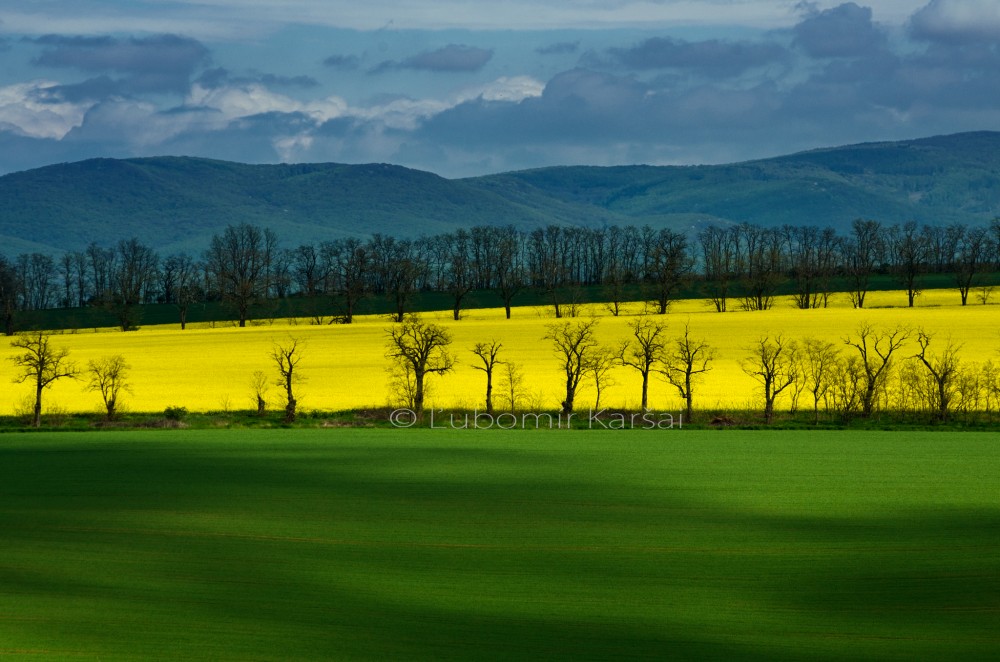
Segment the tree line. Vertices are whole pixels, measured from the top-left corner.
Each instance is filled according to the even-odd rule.
[[[822,414],[844,422],[857,418],[867,419],[881,412],[919,412],[944,423],[957,414],[993,416],[1000,408],[1000,364],[965,362],[960,355],[961,346],[948,339],[941,341],[927,331],[905,327],[883,328],[864,322],[836,342],[812,338],[791,339],[781,334],[760,337],[746,345],[739,366],[756,384],[763,422],[772,424],[781,401],[791,413],[808,410],[818,426]],[[686,422],[694,421],[696,396],[717,355],[704,339],[693,336],[687,323],[679,334],[669,334],[665,320],[642,314],[629,321],[627,339],[614,345],[601,344],[597,339],[598,318],[556,322],[547,326],[541,340],[549,342],[561,383],[560,416],[576,412],[580,393],[588,383],[594,390],[593,410],[602,409],[602,391],[613,383],[610,372],[618,366],[631,375],[634,392],[639,395],[639,413],[648,413],[650,381],[658,379],[681,400]],[[108,422],[116,419],[124,394],[131,391],[130,366],[120,353],[90,361],[84,370],[68,358],[69,351],[54,344],[50,332],[19,333],[12,341],[15,382],[33,385],[32,425],[40,427],[44,392],[60,379],[86,379],[86,389],[100,393]],[[427,402],[432,376],[444,377],[460,363],[453,350],[453,335],[444,327],[408,313],[401,322],[385,329],[390,405],[407,407],[419,418]],[[484,413],[525,411],[528,399],[521,367],[509,358],[501,342],[494,338],[468,348],[470,366],[485,376],[484,394],[479,401]],[[259,416],[267,413],[269,386],[278,386],[283,395],[284,422],[295,422],[297,415],[296,387],[303,381],[300,365],[306,350],[302,340],[290,335],[286,341],[274,343],[269,357],[276,374],[254,371],[249,382],[250,398]]]
[[[880,413],[915,412],[944,423],[957,414],[993,416],[1000,408],[1000,365],[991,361],[969,363],[960,357],[961,345],[920,329],[899,326],[885,329],[864,321],[836,342],[809,337],[794,340],[782,334],[762,336],[748,343],[739,362],[743,372],[757,383],[756,397],[765,424],[772,424],[781,401],[792,414],[807,409],[818,426],[822,415],[845,423],[857,418],[868,419]],[[594,391],[593,410],[601,409],[602,390],[612,384],[609,374],[612,367],[628,368],[640,397],[639,412],[648,412],[650,379],[657,378],[680,399],[687,422],[695,419],[695,398],[717,355],[706,340],[693,336],[687,323],[679,334],[670,335],[664,321],[642,314],[629,323],[630,338],[616,345],[601,345],[596,336],[597,318],[549,324],[542,339],[550,342],[564,388],[559,414],[567,415],[575,412],[579,393],[588,381]],[[422,412],[427,390],[426,377],[451,372],[457,360],[450,352],[451,334],[444,328],[409,315],[402,324],[389,329],[388,357],[393,361],[393,395],[395,403]],[[525,399],[519,367],[502,353],[502,344],[495,340],[473,346],[473,367],[486,375],[484,413],[494,414],[494,371],[506,366],[500,385],[506,411],[516,412]]]
[[[159,303],[175,305],[182,329],[193,304],[210,301],[226,302],[241,327],[270,301],[297,296],[318,300],[316,322],[351,322],[361,302],[374,296],[388,302],[397,322],[402,322],[420,292],[447,294],[454,318],[459,319],[472,291],[491,291],[509,316],[519,296],[530,290],[543,297],[557,318],[576,316],[584,287],[596,287],[612,314],[618,315],[625,300],[646,300],[652,312],[662,314],[684,288],[693,288],[721,313],[731,309],[770,309],[779,293],[790,292],[799,309],[825,307],[834,291],[847,291],[855,308],[862,308],[877,277],[891,277],[913,306],[927,274],[950,274],[963,306],[971,300],[986,303],[991,293],[987,275],[1000,270],[1000,218],[985,226],[894,224],[858,219],[844,236],[831,229],[806,226],[709,225],[691,233],[632,226],[593,229],[552,225],[523,233],[512,227],[480,226],[417,239],[402,239],[377,233],[366,240],[347,238],[282,249],[274,231],[249,224],[231,225],[212,237],[208,248],[197,258],[181,252],[163,257],[134,237],[106,248],[96,244],[55,257],[40,253],[24,253],[12,260],[0,256],[0,307],[7,336],[15,333],[19,311],[96,306],[112,311],[122,331],[139,327],[142,304]],[[319,311],[337,311],[327,320]]]

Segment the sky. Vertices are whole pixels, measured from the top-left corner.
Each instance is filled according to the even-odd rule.
[[[0,174],[86,158],[185,155],[253,163],[301,162],[392,163],[457,177],[557,165],[697,164],[734,162],[826,146],[1000,128],[1000,2],[989,0],[872,0],[866,3],[776,0],[281,0],[5,0],[0,8]]]

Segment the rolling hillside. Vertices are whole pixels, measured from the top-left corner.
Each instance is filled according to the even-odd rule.
[[[844,226],[860,216],[892,223],[914,219],[923,223],[986,222],[1000,214],[1000,133],[982,132],[891,143],[875,143],[810,151],[782,157],[729,165],[674,167],[556,167],[457,180],[386,164],[348,165],[337,164],[249,165],[194,158],[99,159],[51,166],[0,177],[0,236],[4,252],[79,250],[92,241],[104,244],[136,235],[159,250],[201,251],[211,235],[231,223],[248,222],[272,227],[287,244],[377,233],[411,237],[480,224],[511,224],[525,229],[551,223],[596,226],[607,224],[647,224],[684,229],[711,222],[751,222],[763,225],[802,224]]]

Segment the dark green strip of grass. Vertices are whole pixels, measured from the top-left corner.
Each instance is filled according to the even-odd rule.
[[[767,659],[995,659],[1000,657],[1000,489],[1000,438],[995,434],[838,432],[675,431],[590,434],[564,430],[519,433],[357,430],[176,431],[169,433],[11,434],[0,437],[0,654],[48,659],[379,659]]]

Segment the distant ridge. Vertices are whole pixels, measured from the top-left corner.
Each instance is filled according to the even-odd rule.
[[[337,164],[252,165],[188,157],[97,159],[46,167],[0,176],[0,234],[4,252],[80,250],[92,241],[105,245],[134,235],[160,251],[201,251],[211,235],[230,223],[249,222],[273,228],[286,245],[350,236],[364,237],[374,233],[410,236],[438,233],[479,224],[512,224],[524,230],[552,223],[588,226],[640,224],[686,230],[710,223],[739,223],[847,226],[856,217],[872,218],[890,223],[912,220],[931,224],[982,223],[1000,215],[1000,132],[975,132],[905,141],[872,143],[820,149],[767,159],[715,166],[554,167],[453,180],[422,171],[384,164],[347,165]]]

